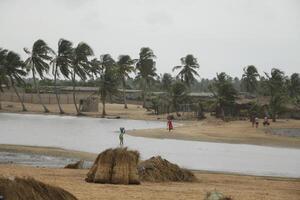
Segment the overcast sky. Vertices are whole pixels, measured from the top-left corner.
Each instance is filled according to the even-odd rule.
[[[105,53],[110,53],[115,59],[121,54],[127,54],[137,59],[140,48],[146,46],[152,48],[157,57],[157,68],[159,73],[170,72],[174,66],[180,64],[180,58],[188,54],[192,54],[197,57],[200,65],[199,75],[203,78],[210,78],[215,76],[217,72],[224,71],[232,76],[241,76],[243,67],[252,64],[258,68],[260,73],[264,71],[268,72],[274,67],[282,69],[289,75],[293,72],[300,72],[300,0],[294,0],[163,0],[0,0],[0,47],[16,51],[21,54],[24,59],[23,47],[32,47],[33,42],[40,38],[45,40],[53,49],[57,49],[57,42],[61,37],[70,40],[75,44],[81,41],[87,42],[93,49],[97,57]]]

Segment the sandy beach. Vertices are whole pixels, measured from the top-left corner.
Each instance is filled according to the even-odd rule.
[[[14,176],[31,176],[46,183],[58,186],[63,188],[75,195],[79,200],[120,199],[121,195],[123,200],[136,199],[141,199],[145,200],[160,199],[166,200],[181,199],[199,200],[204,198],[206,192],[214,190],[222,191],[225,194],[230,196],[234,199],[251,200],[266,199],[273,200],[280,200],[285,199],[294,200],[298,200],[300,196],[300,179],[294,179],[270,178],[262,177],[246,176],[222,174],[216,174],[205,172],[195,172],[199,182],[193,183],[152,183],[144,182],[140,185],[134,186],[86,183],[84,180],[88,170],[82,170],[58,169],[39,168],[11,165],[0,165],[0,174],[7,177]]]
[[[0,167],[0,175],[6,177],[17,176],[26,177],[30,176],[42,181],[64,188],[80,199],[84,200],[95,199],[119,199],[121,194],[123,199],[202,199],[207,192],[215,189],[236,199],[251,200],[263,199],[278,200],[285,199],[294,200],[298,200],[300,196],[300,179],[283,178],[252,176],[218,173],[199,171],[195,172],[199,182],[193,183],[150,183],[146,182],[139,186],[107,185],[86,183],[84,179],[88,170],[76,170],[60,169],[40,168],[10,164],[2,164]],[[169,138],[183,140],[188,140],[261,145],[281,147],[300,148],[300,137],[287,137],[270,134],[270,128],[259,127],[258,129],[252,128],[248,121],[243,121],[223,122],[208,116],[207,120],[195,121],[177,120],[175,129],[170,133],[165,129],[154,129],[130,131],[130,135],[143,137],[162,138]],[[67,157],[92,161],[96,156],[96,154],[50,147],[40,147],[0,144],[0,151],[22,153]],[[110,116],[119,116],[122,118],[165,121],[165,115],[154,115],[137,105],[129,105],[129,109],[123,109],[121,104],[107,104],[107,111]],[[294,120],[278,120],[278,122],[271,124],[271,128],[300,128],[300,121]],[[16,112],[20,109],[19,104],[7,102],[4,102],[4,108],[1,112]],[[43,113],[40,105],[31,104],[27,106],[30,111],[26,113]],[[75,110],[73,105],[64,105],[64,110],[71,115],[75,115]],[[52,113],[49,114],[58,114],[58,110],[56,105],[47,105]],[[88,113],[88,117],[100,117],[99,113]]]

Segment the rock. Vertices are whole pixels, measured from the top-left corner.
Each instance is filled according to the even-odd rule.
[[[228,197],[227,197],[221,193],[217,191],[212,191],[214,192],[209,192],[207,193],[205,199],[203,200],[232,200],[232,198]]]

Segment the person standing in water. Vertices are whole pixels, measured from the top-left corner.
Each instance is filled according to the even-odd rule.
[[[124,127],[120,127],[120,134],[119,135],[120,145],[122,148],[124,144],[124,140],[125,128]]]

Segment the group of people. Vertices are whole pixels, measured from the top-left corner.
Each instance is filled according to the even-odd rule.
[[[254,127],[258,128],[259,124],[259,119],[256,115],[256,117],[253,116],[251,117],[252,127],[256,126]],[[269,119],[266,115],[264,118],[263,124],[264,128],[265,126],[269,126],[270,124]]]

